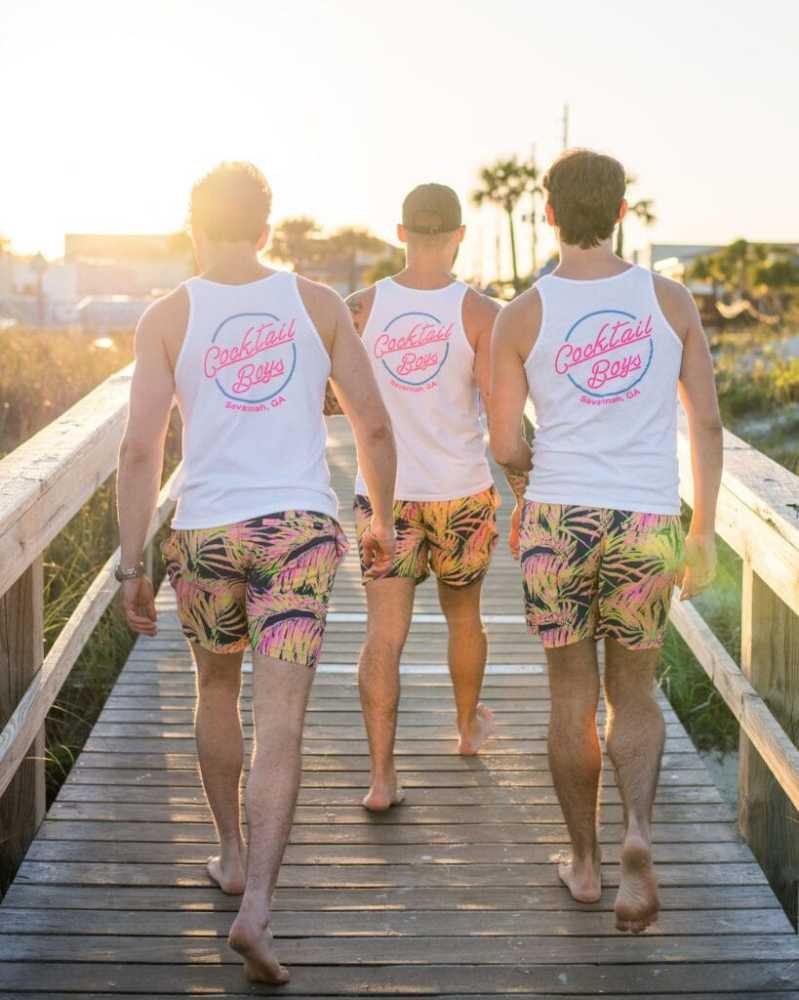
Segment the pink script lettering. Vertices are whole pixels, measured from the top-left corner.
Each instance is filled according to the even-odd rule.
[[[284,322],[278,328],[271,320],[257,327],[253,326],[246,331],[238,344],[231,347],[224,347],[214,344],[209,347],[204,358],[204,371],[207,378],[214,378],[219,371],[229,366],[239,364],[243,361],[248,361],[260,354],[294,341],[296,326],[295,320],[291,319],[288,323]]]

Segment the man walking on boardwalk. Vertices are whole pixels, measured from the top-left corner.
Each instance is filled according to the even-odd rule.
[[[132,629],[151,636],[156,631],[153,587],[143,574],[142,551],[158,493],[170,407],[176,396],[183,420],[183,456],[173,530],[163,549],[181,620],[197,669],[196,739],[203,782],[220,841],[220,854],[209,860],[208,873],[224,892],[244,895],[229,938],[252,980],[283,984],[289,976],[275,956],[269,927],[272,898],[292,821],[300,775],[300,749],[305,710],[321,646],[330,591],[345,545],[325,457],[326,432],[321,408],[329,375],[352,423],[361,467],[373,502],[373,518],[363,527],[362,548],[368,572],[388,568],[394,553],[392,506],[396,454],[389,420],[346,305],[334,291],[290,273],[270,271],[257,259],[268,238],[271,192],[263,175],[249,163],[220,165],[194,186],[191,199],[191,229],[201,273],[152,305],[138,324],[129,418],[119,461],[118,496],[124,609]],[[238,703],[243,652],[249,645],[253,655],[252,694],[255,746],[246,791],[247,853],[240,829],[239,793],[244,743]]]
[[[519,469],[532,469],[521,527],[520,544],[527,622],[546,647],[551,696],[549,750],[551,771],[571,839],[572,858],[559,867],[559,875],[577,901],[594,902],[602,892],[597,812],[602,757],[595,727],[599,690],[596,640],[605,640],[606,748],[614,767],[624,809],[621,881],[615,905],[617,928],[640,933],[657,918],[658,898],[651,852],[651,818],[664,742],[664,721],[655,697],[654,674],[664,636],[673,585],[682,578],[682,599],[692,597],[712,581],[715,565],[714,522],[722,464],[722,433],[710,354],[695,305],[686,288],[618,258],[611,249],[613,227],[626,211],[624,169],[616,160],[585,150],[573,150],[554,163],[544,182],[548,195],[547,215],[560,244],[560,265],[506,308],[498,320],[493,347],[491,446],[497,459]],[[693,516],[685,542],[681,531],[676,443],[678,389],[688,417],[694,488]],[[535,409],[537,427],[532,453],[518,429],[528,393]]]
[[[347,299],[392,422],[397,443],[398,465],[394,512],[398,551],[389,571],[374,579],[365,578],[368,618],[366,640],[359,660],[359,688],[371,755],[371,784],[363,806],[380,812],[403,800],[395,768],[394,747],[400,691],[399,662],[411,622],[415,588],[433,571],[437,579],[440,604],[449,628],[448,663],[454,689],[460,754],[476,754],[493,728],[493,713],[479,702],[487,652],[480,612],[481,587],[496,539],[495,513],[500,501],[485,454],[478,391],[487,403],[491,332],[498,304],[453,277],[452,269],[464,232],[459,201],[453,189],[436,183],[416,187],[405,199],[397,235],[407,248],[406,267],[399,273],[353,295]],[[361,468],[356,479],[355,515],[362,555],[373,508],[370,488]]]

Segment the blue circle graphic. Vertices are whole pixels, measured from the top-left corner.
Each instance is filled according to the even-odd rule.
[[[233,395],[227,391],[218,378],[214,379],[216,385],[225,397],[239,403],[250,405],[259,404],[270,400],[283,391],[290,381],[296,368],[297,360],[297,348],[293,341],[291,345],[292,351],[291,361],[288,373],[278,388],[265,396],[254,399]],[[216,342],[217,337],[225,325],[234,320],[250,317],[269,318],[277,323],[281,322],[280,318],[271,313],[240,313],[228,317],[218,326],[211,339],[212,344]]]
[[[577,389],[591,396],[597,398],[608,398],[628,391],[638,384],[645,376],[651,364],[654,351],[653,338],[649,338],[649,354],[645,365],[639,376],[630,384],[621,389],[614,389],[610,392],[602,393],[591,390],[582,385],[567,372],[567,377]],[[573,333],[581,323],[595,316],[610,314],[622,316],[634,321],[636,317],[628,312],[616,309],[600,309],[584,315],[573,324],[566,335],[565,342],[569,341]]]
[[[400,377],[381,357],[381,363],[391,376],[404,384],[412,386],[420,386],[425,384],[435,378],[441,370],[448,356],[450,345],[447,341],[443,356],[436,370],[430,375],[419,381],[414,381]],[[432,314],[414,311],[410,311],[398,315],[391,320],[385,327],[385,333],[389,331],[393,324],[402,319],[411,316],[420,316],[431,320],[436,323],[441,324],[440,319]]]

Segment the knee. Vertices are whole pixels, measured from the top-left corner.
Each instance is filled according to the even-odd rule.
[[[398,664],[406,641],[407,633],[393,632],[381,632],[375,631],[367,634],[366,640],[363,651],[363,657],[367,662],[376,660],[382,663]]]

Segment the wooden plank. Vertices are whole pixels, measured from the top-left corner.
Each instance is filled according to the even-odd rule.
[[[137,738],[133,737],[106,738],[92,735],[87,740],[85,746],[86,751],[103,753],[110,757],[121,757],[131,754],[186,753],[194,753],[194,737]],[[452,756],[454,752],[455,735],[438,739],[408,739],[400,732],[395,744],[395,753],[397,757],[408,755],[441,755]],[[366,739],[341,738],[337,739],[318,739],[307,733],[303,737],[303,752],[318,755],[337,755],[343,752],[368,755],[368,745]],[[525,754],[547,757],[547,743],[545,739],[527,739],[512,738],[505,740],[494,740],[488,745],[492,756],[515,756]],[[684,754],[694,758],[695,749],[689,739],[677,737],[669,741],[668,751],[671,755]],[[251,749],[252,740],[244,737],[245,751]]]
[[[738,991],[724,993],[725,998],[746,996],[747,1000],[799,1000],[799,991],[756,992],[747,989],[744,993]],[[3,994],[4,1000],[74,1000],[76,994],[50,991],[45,993],[17,992]],[[715,992],[657,993],[658,1000],[719,1000],[719,993]],[[319,1000],[320,994],[297,993],[291,988],[281,988],[281,995],[291,996],[293,1000]],[[369,992],[371,996],[388,995],[395,997],[415,996],[420,994],[398,993],[390,986],[391,993],[378,992],[373,984]],[[460,993],[472,1000],[493,1000],[498,993]],[[624,1000],[651,1000],[653,993],[623,993]],[[118,997],[117,993],[93,993],[81,994],[95,1000],[111,1000]],[[225,989],[224,996],[228,998],[243,998],[253,996],[252,992],[235,992],[235,986],[231,990]],[[153,994],[132,993],[125,990],[126,1000],[152,1000]],[[159,1000],[182,1000],[188,994],[158,993]],[[337,993],[333,994],[325,993],[325,996],[334,995],[342,1000],[355,1000],[365,994]],[[567,994],[574,1000],[588,1000],[599,994],[593,993]],[[529,993],[523,993],[518,989],[514,989],[514,995],[533,995]],[[436,986],[436,995],[449,995],[443,992]],[[429,989],[423,992],[429,996]],[[247,988],[240,984],[239,989]],[[623,996],[617,992],[616,997]]]
[[[617,937],[619,933],[606,911],[579,909],[535,911],[530,909],[449,911],[444,921],[439,911],[419,912],[368,908],[364,910],[277,910],[272,925],[275,937],[371,937],[395,936],[484,937]],[[75,909],[26,909],[4,906],[0,935],[56,935],[60,937],[106,936],[226,938],[230,929],[230,912],[137,911],[81,909],[79,921],[74,920]],[[676,935],[697,936],[720,935],[749,935],[755,927],[759,935],[794,935],[793,927],[778,908],[729,912],[720,909],[704,910],[693,907],[687,910],[665,911],[649,932],[650,936]]]
[[[376,988],[376,970],[356,963],[318,968],[293,964],[291,982],[280,989],[280,995],[298,997],[386,995],[391,996],[538,996],[550,999],[556,995],[621,997],[654,996],[702,994],[710,983],[714,984],[713,1000],[728,994],[753,998],[763,989],[768,994],[793,990],[797,969],[794,961],[733,959],[691,963],[661,962],[642,964],[615,964],[561,963],[533,964],[523,956],[508,966],[455,964],[385,966],[379,970],[380,982]],[[54,982],[64,991],[91,996],[107,991],[153,995],[222,994],[226,996],[252,996],[239,966],[234,963],[191,965],[141,965],[119,959],[115,962],[8,962],[0,971],[0,986],[7,990],[48,993]]]
[[[186,786],[167,784],[159,785],[144,781],[140,783],[124,783],[125,771],[110,773],[107,784],[99,780],[96,784],[69,782],[62,786],[56,804],[95,803],[145,804],[183,806],[187,805],[206,806],[206,797],[198,776],[193,784]],[[553,787],[524,788],[495,786],[483,783],[464,787],[431,786],[422,776],[418,776],[423,787],[413,787],[404,779],[407,806],[474,806],[518,804],[525,806],[557,805],[557,797]],[[357,804],[368,787],[368,777],[362,774],[356,787],[316,787],[302,784],[299,794],[299,804],[303,806],[336,806]],[[714,786],[684,787],[666,787],[658,788],[656,805],[689,804],[694,805],[721,804],[720,794]],[[601,804],[619,805],[622,801],[617,788],[605,786],[601,790]],[[97,770],[96,774],[102,776],[104,772]],[[52,810],[51,817],[58,815]]]
[[[430,771],[486,774],[503,771],[516,772],[536,771],[549,773],[546,754],[482,754],[471,764],[465,764],[463,759],[453,753],[429,754],[415,753],[399,754],[395,762],[398,772],[413,771]],[[95,752],[85,749],[81,754],[78,765],[95,768],[168,769],[176,771],[183,769],[196,771],[198,766],[195,752],[130,752],[123,754],[110,754],[101,749]],[[368,754],[346,755],[340,752],[323,754],[308,751],[303,758],[303,766],[308,770],[332,772],[343,771],[349,772],[370,771],[370,760]],[[704,768],[696,754],[667,752],[663,759],[663,766],[668,772],[685,770],[696,776],[697,768]],[[607,763],[603,768],[610,776],[611,768]]]
[[[583,937],[566,939],[556,936],[460,937],[426,936],[419,938],[397,936],[375,937],[359,936],[351,956],[361,965],[433,965],[445,953],[450,964],[512,965],[521,962],[544,964],[568,962],[630,964],[646,963],[739,961],[742,953],[750,960],[777,961],[794,959],[797,952],[795,936],[786,934],[721,935]],[[82,963],[118,962],[178,965],[240,965],[240,959],[223,940],[197,937],[124,937],[82,934],[80,941]],[[4,934],[0,936],[0,961],[59,962],[74,960],[75,943],[71,935],[26,935]],[[338,938],[312,937],[280,939],[281,960],[291,965],[318,965],[328,967],[343,963],[342,944]]]
[[[500,863],[517,865],[550,863],[568,854],[568,841],[564,833],[559,840],[552,833],[536,842],[519,838],[516,842],[507,834],[502,839],[490,840],[482,836],[476,844],[447,835],[433,835],[420,841],[391,829],[375,829],[369,838],[353,834],[335,839],[304,833],[309,827],[294,827],[285,856],[286,863],[313,866],[354,865],[398,865],[416,863],[420,868],[439,865],[484,866]],[[191,831],[174,830],[147,838],[125,839],[125,831],[120,830],[118,838],[113,836],[89,838],[94,831],[86,830],[82,836],[40,836],[33,843],[26,857],[29,861],[121,863],[137,865],[175,863],[188,865],[203,863],[213,851],[214,841],[198,839]],[[701,842],[659,840],[654,844],[653,857],[657,864],[731,865],[754,863],[749,848],[737,841]],[[619,862],[621,837],[619,829],[614,836],[601,837],[606,863],[611,866]]]
[[[761,726],[744,725],[741,735],[738,780],[739,819],[741,831],[766,872],[772,887],[795,925],[798,917],[799,843],[799,728],[799,615],[789,609],[755,572],[749,562],[745,560],[743,577],[741,655],[743,674],[764,700],[757,719]],[[766,726],[777,731],[774,739],[764,741],[761,727]],[[774,742],[786,753],[774,754]]]
[[[448,889],[462,887],[513,888],[561,885],[553,862],[535,863],[528,860],[500,863],[475,860],[475,851],[470,862],[466,849],[428,850],[415,864],[387,863],[385,857],[370,864],[359,851],[352,864],[321,860],[319,852],[303,851],[310,861],[300,864],[288,860],[281,869],[278,886],[296,888],[359,888],[444,887]],[[21,884],[165,887],[208,887],[210,881],[205,866],[206,850],[202,862],[162,863],[135,863],[88,861],[37,861],[28,856],[22,865],[16,880]],[[659,863],[657,873],[660,886],[763,886],[767,883],[760,866],[753,862],[704,862],[699,851],[696,863]],[[619,867],[609,863],[603,870],[603,883],[609,887],[619,885]]]
[[[406,912],[429,911],[513,911],[588,910],[587,905],[575,902],[562,886],[520,886],[512,888],[439,886],[435,888],[419,887],[394,888],[281,888],[275,899],[276,910],[283,912],[298,910],[336,913],[348,910],[378,912],[384,909]],[[209,912],[236,913],[240,904],[239,898],[225,895],[208,883],[199,887],[126,887],[121,892],[118,886],[31,884],[16,882],[4,899],[4,906],[28,909],[154,911]],[[783,916],[785,928],[791,928],[769,886],[765,885],[660,886],[661,911],[679,910],[728,911],[772,910]],[[590,905],[590,912],[610,912],[615,900],[615,888],[606,888],[598,902]]]
[[[43,654],[43,561],[39,555],[0,600],[0,726],[12,727],[15,715],[28,690],[41,671]],[[4,764],[0,750],[0,870],[7,876],[16,871],[45,814],[45,740],[44,717],[19,740],[17,757],[13,764]]]
[[[541,826],[548,824],[562,825],[563,817],[557,802],[525,804],[518,802],[491,804],[475,801],[453,805],[431,805],[418,803],[415,797],[388,813],[373,814],[366,811],[355,796],[350,795],[348,802],[335,804],[328,799],[322,804],[299,804],[294,817],[294,825],[353,826],[375,827],[403,825],[432,827],[438,824],[480,826],[490,828],[525,823]],[[180,805],[173,802],[163,804],[120,802],[71,802],[60,799],[50,808],[48,821],[68,822],[97,821],[120,823],[210,825],[213,815],[206,803]],[[713,837],[725,835],[714,827],[721,822],[729,828],[734,816],[730,808],[724,803],[715,804],[698,804],[656,805],[653,822],[674,837],[676,830],[684,826],[688,836],[692,834],[691,825],[712,827]],[[623,823],[623,810],[620,804],[605,804],[600,812],[602,825],[618,825]]]

